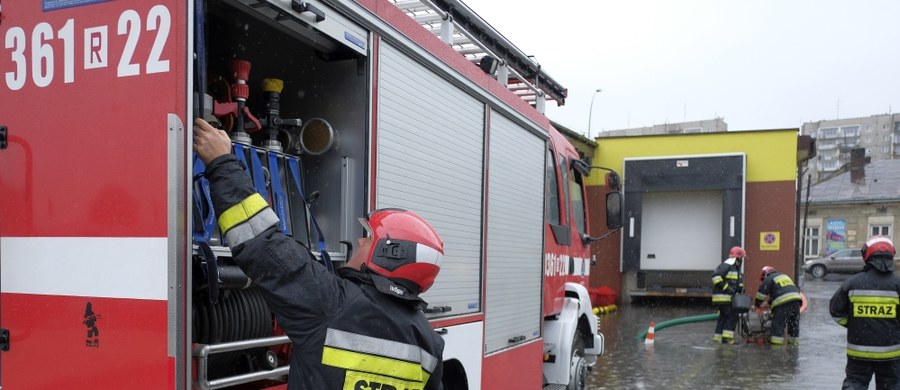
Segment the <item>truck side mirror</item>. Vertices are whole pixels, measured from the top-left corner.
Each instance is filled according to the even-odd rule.
[[[622,193],[617,191],[606,193],[606,223],[608,229],[618,229],[622,227],[622,218],[623,200]]]

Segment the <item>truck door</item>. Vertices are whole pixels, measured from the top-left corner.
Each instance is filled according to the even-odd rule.
[[[169,278],[169,267],[173,262],[169,230],[181,211],[168,197],[177,189],[170,172],[185,172],[184,158],[185,130],[180,127],[187,113],[186,73],[187,4],[173,0],[132,1],[78,0],[44,0],[40,1],[1,1],[0,34],[4,43],[0,48],[0,124],[8,133],[5,146],[0,151],[0,327],[9,331],[8,348],[0,353],[0,385],[4,388],[57,388],[80,389],[117,388],[173,388],[175,381],[174,325],[167,298],[179,284]]]

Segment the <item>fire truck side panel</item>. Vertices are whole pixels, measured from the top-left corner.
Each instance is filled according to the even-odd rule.
[[[501,115],[491,112],[488,192],[485,327],[485,350],[487,354],[515,346],[540,337],[543,237],[544,171],[545,141],[529,133]]]
[[[12,330],[10,351],[3,353],[3,370],[2,385],[4,389],[59,389],[144,388],[167,389],[174,383],[174,366],[171,359],[165,359],[167,340],[165,330],[166,324],[166,302],[161,300],[147,300],[29,294],[4,293],[3,305],[4,327]],[[86,305],[91,305],[94,321],[85,317]]]
[[[539,341],[534,341],[520,346],[512,350],[490,355],[484,357],[484,373],[481,384],[483,389],[536,389],[542,381],[541,377],[542,369],[543,344]]]
[[[8,177],[0,177],[0,185],[13,201],[0,204],[4,220],[17,222],[2,224],[2,236],[81,237],[164,237],[166,233],[166,113],[184,111],[183,80],[175,74],[184,57],[183,9],[174,6],[172,1],[152,1],[128,5],[121,2],[100,3],[42,13],[40,2],[7,3],[3,9],[4,20],[0,29],[7,42],[0,56],[0,69],[4,69],[5,78],[0,83],[3,99],[0,113],[14,141],[0,156],[4,166],[25,168]],[[99,47],[85,47],[85,39],[94,40]],[[132,162],[143,168],[136,172],[134,164],[123,163]],[[32,48],[34,41],[44,43]]]
[[[444,241],[445,255],[440,276],[423,298],[432,306],[449,307],[440,316],[457,315],[481,311],[481,277],[482,191],[484,140],[484,105],[405,55],[396,48],[382,41],[379,50],[378,111],[375,208],[396,207],[414,210],[431,222]]]
[[[167,351],[169,333],[167,295],[169,261],[167,233],[173,211],[168,204],[168,113],[185,114],[186,5],[167,0],[146,2],[128,1],[105,2],[87,1],[57,9],[58,2],[4,2],[0,34],[6,43],[0,51],[0,68],[5,76],[0,82],[0,116],[11,133],[9,149],[0,151],[0,166],[5,167],[0,179],[0,266],[3,270],[0,292],[0,324],[11,332],[10,349],[3,353],[1,370],[3,388],[168,388],[174,384],[174,358]]]

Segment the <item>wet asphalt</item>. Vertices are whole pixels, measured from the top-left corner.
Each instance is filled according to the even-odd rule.
[[[839,389],[844,378],[846,331],[832,320],[828,310],[829,299],[847,276],[841,275],[830,275],[818,280],[806,275],[800,285],[809,302],[800,319],[800,345],[772,346],[738,338],[735,345],[724,345],[712,342],[715,320],[672,326],[655,332],[655,340],[652,346],[646,346],[638,335],[646,331],[651,321],[658,323],[678,318],[716,313],[707,300],[655,300],[629,304],[620,304],[617,311],[600,316],[600,326],[606,341],[606,350],[590,373],[588,388],[594,389]]]

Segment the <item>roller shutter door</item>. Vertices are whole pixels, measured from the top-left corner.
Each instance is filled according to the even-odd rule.
[[[489,156],[487,249],[486,274],[487,282],[485,313],[485,350],[488,354],[540,336],[543,237],[544,173],[546,146],[543,140],[503,116],[493,113],[491,117],[490,148]]]
[[[445,242],[445,254],[441,272],[432,288],[423,297],[432,306],[448,306],[452,311],[431,316],[443,316],[477,312],[481,311],[481,242],[484,145],[484,105],[471,96],[388,44],[380,44],[377,103],[376,190],[375,204],[376,208],[397,207],[416,211],[431,223]]]

